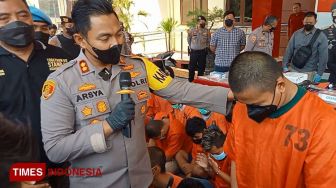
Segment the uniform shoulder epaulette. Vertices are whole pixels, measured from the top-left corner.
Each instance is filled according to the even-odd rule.
[[[52,77],[53,75],[54,77],[59,75],[68,69],[74,66],[77,62],[77,60],[73,60],[69,61],[70,62],[64,64],[55,71],[56,72],[51,73]]]

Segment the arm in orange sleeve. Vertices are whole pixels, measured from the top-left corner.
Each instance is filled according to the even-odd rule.
[[[307,154],[304,165],[304,175],[305,183],[306,187],[313,188],[326,188],[335,187],[336,183],[336,141],[335,137],[336,129],[336,113],[333,113],[333,118],[331,115],[328,119],[326,118],[317,122],[317,126],[312,136],[310,145]]]
[[[167,139],[168,143],[166,148],[165,150],[165,154],[168,162],[169,161],[170,161],[175,157],[176,153],[182,149],[182,142],[180,141],[182,136],[181,134],[172,134],[174,135],[170,135]],[[172,125],[171,127],[173,127]]]
[[[229,156],[232,161],[235,161],[236,157],[235,159],[235,147],[234,130],[234,125],[232,125],[232,126],[228,131],[225,143],[224,144],[224,152]],[[234,124],[233,122],[232,124]]]

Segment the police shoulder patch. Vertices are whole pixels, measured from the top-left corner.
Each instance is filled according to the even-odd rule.
[[[257,38],[256,35],[251,35],[250,37],[250,41],[254,43],[255,43]]]
[[[148,84],[151,89],[155,91],[160,90],[165,88],[171,83],[173,79],[158,67],[152,62],[145,58],[139,57],[132,57],[133,59],[137,59],[141,61],[145,66],[144,68],[145,68],[147,75],[148,80]]]
[[[49,79],[46,81],[45,82],[42,88],[42,95],[43,99],[47,100],[48,99],[52,96],[55,91],[56,83],[54,80],[50,79]]]

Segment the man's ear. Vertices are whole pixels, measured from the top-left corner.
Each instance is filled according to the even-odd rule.
[[[283,77],[279,77],[277,80],[277,89],[282,93],[286,92],[285,91],[285,78]]]
[[[76,32],[73,36],[73,37],[75,41],[81,48],[86,49],[87,49],[87,45],[88,45],[84,38],[79,34],[77,33]]]
[[[155,176],[161,173],[161,168],[157,165],[155,165],[152,169],[153,175]]]

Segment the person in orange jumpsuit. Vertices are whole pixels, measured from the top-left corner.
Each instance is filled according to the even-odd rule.
[[[177,187],[182,180],[182,178],[173,174],[166,172],[165,163],[166,165],[166,157],[163,150],[158,147],[153,146],[148,148],[149,155],[151,163],[152,171],[154,179],[150,188],[166,188],[168,187],[173,188],[177,188]]]
[[[188,118],[186,125],[185,131],[186,133],[192,140],[193,141],[191,153],[184,150],[180,150],[176,155],[175,159],[176,159],[178,165],[184,174],[188,177],[198,177],[207,178],[208,174],[201,168],[195,163],[196,157],[198,153],[203,153],[203,149],[201,145],[202,138],[203,136],[203,132],[206,128],[206,123],[202,118],[198,117]]]
[[[198,110],[197,108],[181,104],[172,104],[173,112],[174,117],[181,122],[184,127],[186,124],[187,119],[194,117],[201,117],[201,115]]]
[[[223,188],[230,187],[231,180],[230,175],[230,167],[231,161],[224,151],[223,147],[225,142],[226,136],[219,128],[219,127],[215,125],[211,125],[204,131],[202,141],[202,146],[204,151],[209,153],[209,155],[202,153],[197,153],[196,163],[206,171],[209,175],[211,181],[215,188]]]
[[[150,146],[153,145],[157,146],[162,149],[165,153],[167,160],[166,168],[168,172],[176,172],[177,168],[178,168],[175,160],[175,156],[178,151],[183,150],[190,152],[192,146],[192,142],[187,136],[184,130],[184,127],[178,120],[174,119],[172,114],[167,115],[164,113],[158,112],[153,120],[149,121],[146,127],[146,134],[150,141]]]
[[[147,110],[148,108],[146,115],[145,124],[147,124],[150,119],[153,119],[158,112],[164,112],[167,114],[168,114],[174,111],[173,110],[172,106],[170,102],[152,93],[151,92],[151,96],[149,100],[147,100]]]
[[[294,3],[293,6],[293,13],[289,16],[288,23],[288,40],[290,39],[294,32],[302,28],[303,28],[303,22],[305,15],[305,13],[301,11],[301,3]]]
[[[233,110],[232,127],[229,131],[225,144],[224,150],[232,160],[231,169],[231,186],[240,188],[251,187],[270,188],[297,188],[301,187],[326,188],[335,187],[336,183],[336,111],[317,96],[294,84],[284,77],[281,66],[270,56],[261,52],[246,52],[237,56],[230,67],[229,76],[229,83],[237,102]]]
[[[208,127],[213,124],[217,125],[221,130],[225,135],[227,133],[229,128],[230,128],[230,123],[228,122],[223,114],[215,113],[217,112],[212,112],[203,108],[200,108],[198,109],[200,113],[202,118],[206,121],[206,126]]]

